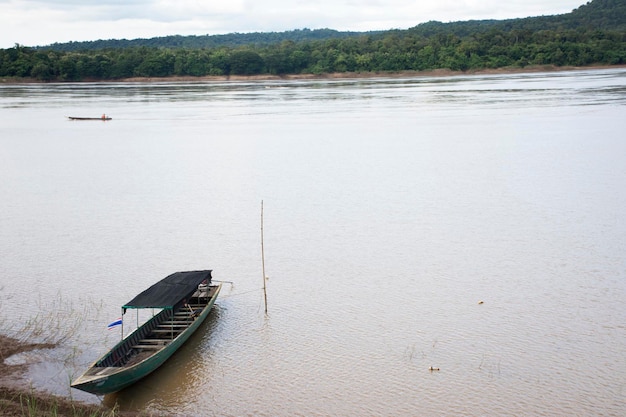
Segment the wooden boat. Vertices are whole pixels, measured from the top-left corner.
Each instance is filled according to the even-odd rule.
[[[112,120],[112,118],[107,116],[99,117],[79,117],[69,116],[68,118],[71,120],[85,121],[90,120],[94,120],[107,121]]]
[[[130,309],[154,308],[162,310],[116,345],[107,353],[95,362],[79,377],[70,386],[94,394],[102,395],[118,391],[135,383],[155,370],[167,360],[198,328],[208,315],[221,289],[221,282],[216,285],[211,284],[211,270],[199,271],[177,272],[156,283],[122,307],[122,317]]]

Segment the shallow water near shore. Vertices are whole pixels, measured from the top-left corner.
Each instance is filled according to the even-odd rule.
[[[69,388],[69,382],[119,340],[119,332],[106,330],[106,325],[120,315],[120,306],[159,279],[179,270],[213,269],[215,280],[229,280],[206,323],[171,360],[149,377],[125,391],[103,398],[106,405],[167,415],[224,416],[359,415],[363,416],[626,415],[626,69],[546,73],[381,79],[178,83],[120,83],[0,85],[0,299],[5,327],[18,328],[31,317],[47,317],[49,332],[70,333],[57,349],[41,353],[47,362],[34,362],[27,377],[34,387],[91,403],[99,398]],[[264,203],[264,229],[269,315],[263,313],[260,232],[261,199]],[[98,117],[105,112],[113,121],[68,121],[67,116]],[[134,314],[126,314],[127,330],[136,320]]]

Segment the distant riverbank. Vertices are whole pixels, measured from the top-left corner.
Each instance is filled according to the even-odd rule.
[[[381,78],[440,77],[469,75],[500,74],[509,74],[585,70],[609,69],[614,68],[626,68],[626,65],[610,65],[577,67],[569,66],[540,65],[542,66],[510,67],[489,69],[489,68],[465,71],[455,71],[447,69],[438,69],[423,71],[377,72],[351,72],[316,74],[294,74],[274,75],[270,74],[246,75],[202,76],[137,77],[109,80],[111,79],[87,79],[80,81],[71,81],[84,83],[95,82],[141,82],[145,83],[162,82],[222,82],[233,81],[237,82],[248,81],[296,80],[360,79]],[[31,78],[1,77],[0,84],[49,83],[64,81],[56,81],[46,82]]]

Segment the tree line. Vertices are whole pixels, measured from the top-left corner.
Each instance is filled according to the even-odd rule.
[[[145,46],[147,47],[168,48],[174,49],[179,48],[188,48],[192,49],[230,47],[253,45],[265,45],[276,44],[287,40],[296,42],[316,40],[337,39],[361,35],[366,33],[331,30],[333,29],[318,29],[312,30],[305,28],[282,32],[233,33],[220,35],[193,35],[187,36],[175,35],[143,39],[116,39],[60,43],[55,43],[48,46],[38,47],[38,49],[51,49],[59,51],[74,51],[128,48]],[[369,34],[376,34],[380,32],[365,32]]]
[[[16,45],[12,48],[0,49],[0,77],[30,77],[45,81],[111,80],[133,77],[200,76],[210,75],[303,74],[318,74],[338,72],[388,72],[433,70],[442,68],[460,71],[490,68],[523,67],[535,65],[582,66],[602,64],[613,65],[626,63],[626,13],[615,13],[625,10],[626,0],[595,0],[567,15],[497,21],[476,21],[449,23],[429,22],[410,29],[356,34],[350,36],[300,40],[284,39],[279,42],[257,43],[208,47],[183,47],[137,46],[98,49],[64,50],[49,48],[32,48]]]

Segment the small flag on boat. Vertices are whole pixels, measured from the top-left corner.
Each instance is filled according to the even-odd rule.
[[[118,326],[121,326],[122,324],[122,318],[118,318],[118,319],[114,321],[109,324],[108,323],[107,329],[110,330]]]

